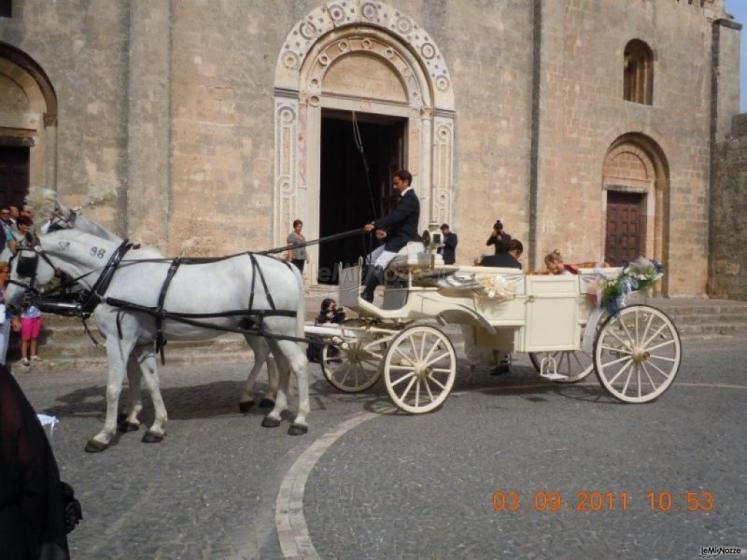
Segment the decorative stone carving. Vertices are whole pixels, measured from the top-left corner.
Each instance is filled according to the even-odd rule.
[[[297,146],[298,135],[297,130],[298,102],[292,99],[276,98],[275,105],[275,136],[276,140],[275,161],[275,188],[274,197],[276,206],[274,229],[274,244],[280,244],[284,238],[283,233],[289,226],[295,218],[297,189]]]
[[[412,48],[413,52],[418,53],[430,80],[435,86],[436,97],[433,101],[434,105],[443,109],[454,109],[453,94],[449,72],[442,55],[431,36],[411,18],[388,4],[366,0],[334,0],[315,9],[295,25],[287,36],[282,48],[276,75],[278,80],[276,86],[301,88],[297,71],[320,37],[334,30],[357,25],[362,25],[384,30]],[[374,49],[375,45],[365,39],[362,44],[363,49]],[[389,51],[384,55],[392,55]]]
[[[451,221],[451,195],[453,180],[453,162],[454,130],[453,119],[446,117],[436,117],[434,125],[434,143],[431,212],[431,221],[442,223]]]

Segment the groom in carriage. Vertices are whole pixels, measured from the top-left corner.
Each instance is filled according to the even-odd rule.
[[[397,205],[387,216],[367,224],[362,228],[368,233],[375,230],[376,239],[385,240],[384,244],[378,247],[367,256],[366,262],[369,266],[365,283],[365,288],[361,296],[366,301],[373,303],[375,288],[384,281],[384,272],[386,268],[402,249],[411,241],[420,241],[418,229],[420,206],[416,193],[411,185],[412,179],[411,173],[406,170],[401,170],[394,173],[392,186],[400,195]]]

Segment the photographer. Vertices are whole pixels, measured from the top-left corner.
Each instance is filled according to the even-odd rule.
[[[508,244],[512,237],[503,231],[503,224],[499,218],[494,224],[492,232],[486,243],[487,246],[494,245],[495,247],[495,255],[508,252]]]

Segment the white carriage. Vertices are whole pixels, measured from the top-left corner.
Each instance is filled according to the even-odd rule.
[[[381,307],[361,300],[361,266],[341,269],[339,303],[357,312],[358,318],[339,325],[323,325],[305,328],[308,335],[323,337],[321,366],[327,380],[342,392],[360,392],[371,387],[383,376],[390,399],[401,409],[411,413],[427,413],[442,405],[453,386],[457,370],[457,352],[444,327],[460,324],[468,355],[475,355],[476,351],[527,352],[539,374],[553,382],[579,382],[594,370],[605,389],[618,400],[629,403],[644,403],[658,398],[673,382],[681,361],[681,342],[675,325],[662,311],[647,305],[630,305],[611,316],[596,310],[591,292],[600,270],[581,270],[579,275],[533,275],[509,268],[447,266],[433,250],[423,251],[421,244],[413,244],[389,266],[400,282],[386,287]],[[621,269],[605,269],[605,274],[613,278]]]

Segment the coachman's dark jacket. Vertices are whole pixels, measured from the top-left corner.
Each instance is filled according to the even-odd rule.
[[[418,198],[413,188],[401,196],[395,209],[383,218],[374,222],[374,226],[378,229],[382,229],[386,230],[387,234],[385,245],[385,251],[398,252],[410,241],[420,241],[420,237],[418,233],[418,227],[420,207]]]

